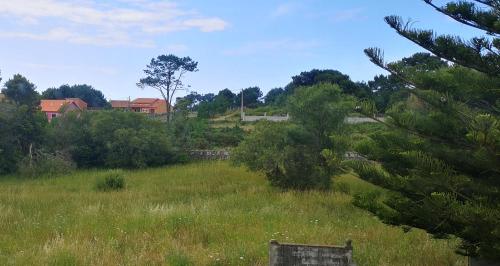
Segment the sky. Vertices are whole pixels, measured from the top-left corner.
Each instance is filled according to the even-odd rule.
[[[273,88],[286,86],[294,75],[313,69],[335,69],[347,74],[355,81],[367,81],[384,71],[372,64],[364,54],[363,49],[370,47],[378,47],[384,50],[387,61],[394,61],[424,50],[400,36],[383,21],[385,15],[399,15],[406,19],[412,19],[414,28],[433,29],[438,33],[459,35],[468,38],[481,33],[464,26],[437,12],[421,0],[255,0],[249,1],[237,0],[25,0],[0,0],[0,69],[3,83],[18,72],[36,84],[38,92],[65,84],[88,84],[103,92],[108,99],[123,99],[141,97],[160,97],[154,89],[140,89],[135,84],[144,76],[143,70],[153,57],[164,54],[174,54],[181,57],[188,56],[199,63],[199,71],[187,75],[183,82],[191,86],[189,90],[181,91],[176,97],[194,91],[201,93],[216,93],[226,87],[235,92],[250,86],[259,86],[265,93]]]

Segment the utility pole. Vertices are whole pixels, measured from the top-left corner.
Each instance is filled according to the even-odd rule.
[[[244,115],[245,117],[244,111],[244,107],[243,92],[243,88],[241,91],[241,118],[243,122],[244,119]]]

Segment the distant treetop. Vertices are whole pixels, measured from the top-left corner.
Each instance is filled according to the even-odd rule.
[[[58,99],[75,98],[79,98],[86,102],[89,107],[94,107],[103,108],[109,105],[102,92],[93,88],[92,86],[84,84],[80,85],[71,85],[73,86],[67,85],[62,85],[58,88],[50,88],[46,90],[42,93],[42,99]]]

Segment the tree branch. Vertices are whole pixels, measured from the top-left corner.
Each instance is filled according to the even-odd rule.
[[[436,105],[419,96],[413,89],[417,89],[417,85],[412,81],[400,73],[391,69],[388,65],[384,63],[383,58],[383,53],[377,48],[370,49],[366,49],[365,54],[369,57],[371,62],[378,66],[387,71],[391,74],[399,78],[403,81],[410,85],[409,93],[417,97],[435,108],[440,109],[440,106],[436,106]],[[454,116],[460,120],[464,123],[468,123],[472,118],[467,114],[457,110],[458,116]],[[463,120],[461,116],[468,118],[470,120]]]
[[[482,24],[476,23],[472,23],[469,21],[464,19],[459,16],[450,13],[441,7],[438,6],[433,3],[433,0],[422,0],[431,6],[439,12],[459,22],[464,24],[487,32],[493,34],[497,35],[500,34],[500,32],[494,29],[487,27],[480,25]]]
[[[499,7],[495,7],[494,4],[493,0],[474,0],[480,3],[488,6],[493,8],[497,8]]]
[[[487,58],[465,43],[460,39],[449,36],[441,36],[439,40],[441,44],[446,43],[449,47],[445,50],[440,50],[438,45],[436,45],[436,38],[433,31],[426,31],[410,29],[410,22],[403,23],[402,18],[395,16],[388,16],[385,19],[389,26],[395,30],[400,35],[423,48],[429,51],[437,56],[448,60],[452,62],[487,74],[493,76],[500,76],[500,66],[498,61],[494,62],[492,58]],[[459,49],[467,54],[461,55],[456,54]]]

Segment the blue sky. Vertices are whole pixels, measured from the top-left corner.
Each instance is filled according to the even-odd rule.
[[[384,23],[383,16],[395,14],[413,19],[416,27],[435,29],[438,33],[457,34],[469,38],[479,33],[436,12],[421,0],[304,0],[300,1],[256,0],[251,1],[221,0],[180,0],[166,1],[144,0],[115,0],[111,1],[89,0],[0,0],[0,70],[4,82],[15,73],[22,73],[37,85],[39,91],[65,84],[89,84],[102,91],[108,99],[122,99],[141,96],[158,97],[157,93],[150,89],[141,90],[134,85],[143,76],[142,70],[153,56],[171,53],[181,56],[189,56],[199,62],[199,72],[189,74],[184,82],[191,85],[191,90],[201,93],[216,92],[226,87],[235,92],[250,86],[260,86],[265,93],[271,88],[285,86],[293,75],[315,68],[322,69],[336,69],[351,76],[354,81],[370,80],[374,75],[384,72],[372,64],[363,53],[364,48],[376,46],[384,49],[387,60],[396,60],[422,50],[397,34]]]

